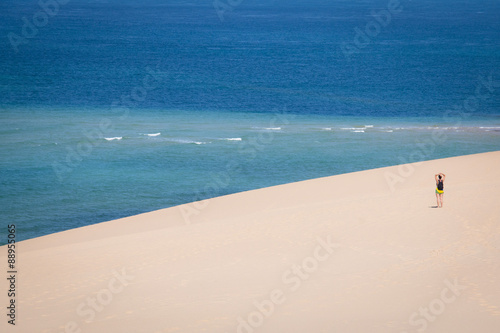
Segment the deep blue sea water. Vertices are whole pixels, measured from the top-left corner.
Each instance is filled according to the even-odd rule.
[[[500,150],[500,3],[496,1],[257,1],[253,0],[213,2],[209,0],[175,1],[62,1],[43,10],[38,1],[3,0],[0,4],[0,198],[3,228],[15,222],[20,240],[211,197],[291,182],[414,161]],[[432,141],[439,132],[442,140]]]

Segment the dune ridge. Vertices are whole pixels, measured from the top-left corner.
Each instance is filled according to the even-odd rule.
[[[500,204],[500,151],[389,167],[317,179],[230,195],[58,233],[18,243],[17,319],[15,327],[8,324],[5,314],[0,325],[9,332],[296,332],[496,332],[500,330]],[[435,209],[434,173],[446,173],[444,208]],[[0,251],[2,265],[7,262],[6,245]],[[8,306],[6,294],[2,293],[2,307]],[[0,288],[8,290],[8,281],[3,279]]]

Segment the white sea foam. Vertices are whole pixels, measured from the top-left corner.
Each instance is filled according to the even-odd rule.
[[[358,130],[354,130],[351,132],[356,133],[363,133],[366,131],[363,129],[356,129]]]
[[[206,142],[197,141],[187,140],[178,140],[180,141],[176,141],[180,143],[190,144],[203,145],[208,143]]]
[[[190,144],[203,145],[209,143],[207,142],[197,141],[185,139],[181,139],[173,138],[174,139],[169,139],[169,141],[177,143],[186,144]]]
[[[461,128],[459,127],[442,127],[436,126],[434,127],[427,127],[427,129],[432,130],[437,130],[441,129],[444,130],[457,130]]]
[[[242,138],[224,138],[222,139],[219,140],[232,141],[242,141]]]
[[[110,141],[118,140],[122,140],[123,137],[112,137],[110,138],[104,138],[105,140]]]
[[[280,127],[258,127],[254,126],[253,128],[252,126],[252,129],[262,131],[280,131],[283,129]]]
[[[160,136],[162,134],[160,133],[154,133],[152,134],[146,134],[147,136],[152,137]]]
[[[333,129],[331,128],[321,128],[321,130],[326,131],[330,131]]]
[[[361,126],[355,127],[345,127],[340,129],[343,130],[347,130],[355,132],[363,132],[367,129],[375,127],[372,125],[364,125],[362,128]]]

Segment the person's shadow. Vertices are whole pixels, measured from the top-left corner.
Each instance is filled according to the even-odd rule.
[[[429,208],[440,208],[437,206],[429,206]]]

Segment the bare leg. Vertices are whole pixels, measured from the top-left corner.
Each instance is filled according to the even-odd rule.
[[[439,194],[440,198],[441,206],[442,209],[443,205],[443,200],[444,194],[442,193],[443,194]]]
[[[440,204],[439,195],[440,194],[436,193],[437,205],[438,209],[440,206]]]

